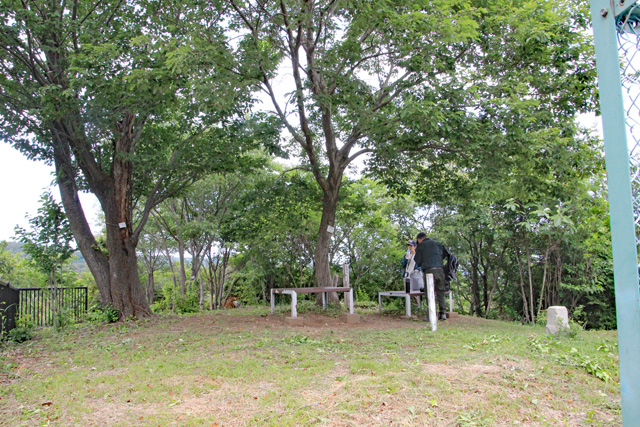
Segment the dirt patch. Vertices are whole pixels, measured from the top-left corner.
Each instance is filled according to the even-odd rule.
[[[277,314],[270,314],[251,316],[229,314],[229,315],[204,314],[197,316],[182,317],[166,316],[176,320],[168,329],[172,332],[182,332],[188,330],[202,331],[244,329],[250,328],[256,330],[270,329],[276,327],[280,328],[286,326],[285,319],[289,314]],[[347,329],[384,330],[402,328],[429,328],[430,324],[421,320],[419,316],[408,319],[400,315],[381,314],[373,313],[360,315],[360,323],[347,323],[339,317],[334,317],[319,313],[304,313],[297,316],[304,319],[303,326],[289,326],[290,328],[313,329],[323,330],[340,328]],[[438,323],[439,327],[472,322],[472,324],[491,322],[483,319],[478,319],[467,316],[457,316]]]

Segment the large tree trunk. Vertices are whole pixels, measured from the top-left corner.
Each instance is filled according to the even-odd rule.
[[[133,232],[131,201],[131,185],[133,166],[126,157],[115,154],[109,176],[98,169],[95,163],[89,160],[83,138],[79,131],[80,126],[72,122],[68,123],[55,122],[51,128],[54,141],[54,162],[63,205],[78,246],[95,278],[102,302],[111,305],[119,311],[121,320],[131,317],[142,318],[152,315],[139,279],[136,249],[138,238]],[[108,258],[102,253],[90,229],[78,197],[75,168],[71,153],[71,147],[75,147],[74,156],[76,163],[81,167],[91,189],[98,199],[105,214]],[[115,153],[128,153],[135,144],[136,117],[127,113],[119,124],[119,130],[114,149]],[[73,128],[77,132],[68,132]]]
[[[152,314],[145,296],[144,290],[139,280],[136,250],[137,241],[131,238],[129,224],[124,228],[119,228],[118,223],[130,224],[128,221],[121,221],[118,215],[108,211],[114,211],[118,201],[113,199],[108,202],[102,201],[106,217],[108,259],[100,250],[87,222],[79,200],[74,180],[65,179],[66,175],[58,173],[58,181],[63,205],[79,249],[83,255],[96,281],[100,294],[101,302],[111,305],[120,311],[121,319],[125,319],[131,316],[139,318],[146,317]]]
[[[109,301],[114,307],[120,311],[120,319],[126,319],[131,317],[142,318],[152,315],[139,276],[136,250],[138,239],[132,230],[131,193],[132,166],[128,161],[115,157],[112,175],[113,187],[99,198],[105,215],[107,242],[109,257],[110,280]]]
[[[111,280],[110,287],[110,301],[113,306],[120,311],[121,320],[131,317],[142,318],[152,315],[142,286],[139,279],[137,262],[136,245],[128,235],[127,228],[121,229],[107,226],[107,237],[109,256],[110,276]]]
[[[319,286],[332,286],[333,282],[332,280],[329,262],[329,254],[331,241],[333,233],[329,231],[329,227],[334,227],[337,207],[337,194],[324,194],[323,201],[323,210],[318,234],[316,251],[314,257],[314,262],[317,282]]]
[[[338,199],[339,187],[337,188],[332,188],[324,192],[323,201],[323,208],[320,226],[318,234],[316,251],[314,257],[314,262],[317,282],[318,286],[330,287],[334,285],[334,279],[331,274],[330,265],[329,253],[334,230]],[[327,293],[327,304],[339,304],[339,298],[337,293]],[[321,294],[317,294],[316,301],[318,304],[322,304]]]
[[[75,178],[75,172],[72,167],[70,153],[57,141],[54,145],[54,161],[58,186],[62,203],[77,245],[85,260],[89,269],[96,281],[101,301],[107,303],[109,299],[109,286],[110,280],[108,259],[100,249],[87,221],[78,194]]]

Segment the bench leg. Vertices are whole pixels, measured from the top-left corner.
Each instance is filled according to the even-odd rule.
[[[297,318],[297,294],[296,292],[292,292],[291,295],[292,299],[291,304],[291,317],[293,318]]]
[[[407,294],[404,298],[405,298],[405,306],[406,316],[409,317],[411,316],[411,304],[410,295]]]
[[[348,293],[349,303],[349,310],[350,314],[354,314],[354,303],[353,292],[353,288],[351,288]]]
[[[436,331],[437,327],[436,312],[436,308],[434,288],[434,282],[432,274],[425,274],[426,282],[425,286],[426,292],[426,297],[428,305],[429,313],[429,317],[432,331]]]
[[[379,314],[381,314],[382,310],[381,295],[379,295]]]
[[[323,310],[326,310],[327,306],[327,294],[326,292],[322,292],[322,298]]]
[[[270,302],[271,312],[272,314],[275,313],[275,293],[273,289],[270,290],[271,296]]]

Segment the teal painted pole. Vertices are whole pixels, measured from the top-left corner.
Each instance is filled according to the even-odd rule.
[[[619,1],[601,0],[591,0],[591,8],[598,77],[598,82],[603,128],[608,187],[613,255],[619,350],[623,427],[640,427],[640,301],[636,239],[632,203],[629,155],[626,134],[625,114],[622,94],[618,45],[616,32],[614,3]],[[635,1],[622,2],[627,10]]]

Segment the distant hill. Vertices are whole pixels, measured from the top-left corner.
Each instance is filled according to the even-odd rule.
[[[7,250],[15,254],[17,254],[23,257],[27,256],[23,253],[22,248],[24,244],[19,242],[13,242],[7,241]]]
[[[88,267],[80,251],[75,251],[74,256],[69,265],[72,270],[78,273],[83,273],[89,271]],[[20,242],[13,242],[7,241],[7,250],[22,257],[28,257],[22,250],[24,244]]]

